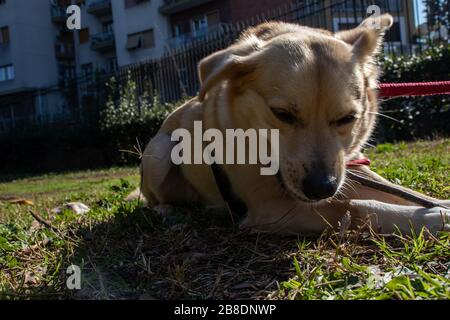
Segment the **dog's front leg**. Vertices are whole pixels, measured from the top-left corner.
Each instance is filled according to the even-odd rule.
[[[405,234],[411,234],[412,230],[417,233],[424,227],[434,234],[440,231],[450,232],[450,210],[438,207],[429,209],[416,206],[397,205],[373,200],[346,200],[342,201],[334,200],[317,205],[312,205],[291,201],[275,201],[268,203],[256,210],[251,210],[242,225],[262,231],[267,231],[279,233],[296,233],[304,235],[319,234],[330,227],[337,229],[345,214],[350,212],[352,228],[369,223],[374,230],[382,234],[391,234],[398,230]]]
[[[357,219],[361,222],[365,220],[370,222],[373,228],[380,233],[385,234],[389,234],[393,233],[398,229],[404,234],[410,234],[413,229],[417,235],[424,227],[434,234],[441,231],[450,232],[450,210],[438,207],[432,208],[426,208],[415,206],[405,206],[386,203],[373,200],[349,200],[346,205],[352,217]]]

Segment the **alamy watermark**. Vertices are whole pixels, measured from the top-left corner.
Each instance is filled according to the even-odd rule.
[[[381,9],[379,6],[375,5],[370,5],[367,9],[367,14],[372,18],[369,23],[368,28],[378,30],[382,28],[381,23]]]
[[[72,5],[67,8],[66,13],[69,15],[66,22],[66,25],[69,30],[80,30],[81,28],[81,8],[77,5]]]
[[[66,25],[69,30],[81,30],[81,9],[79,5],[71,5],[66,8],[66,13],[68,16],[66,21]],[[367,9],[367,14],[371,16],[372,20],[370,25],[368,27],[372,29],[381,29],[381,8],[377,5],[370,5]]]
[[[79,266],[75,265],[71,265],[67,268],[66,273],[68,277],[66,281],[66,285],[69,290],[80,290],[81,288],[81,269]]]
[[[261,164],[260,175],[276,175],[279,170],[279,129],[249,129],[245,131],[242,129],[226,129],[224,134],[219,129],[208,129],[203,132],[203,123],[200,121],[194,121],[193,138],[191,132],[186,129],[177,129],[172,134],[171,141],[180,142],[173,147],[171,154],[172,161],[175,165],[188,164],[240,164],[238,165],[248,164],[252,165]],[[203,143],[208,143],[205,148]]]

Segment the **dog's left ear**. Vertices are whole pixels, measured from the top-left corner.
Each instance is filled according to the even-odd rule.
[[[392,16],[389,14],[385,14],[378,17],[371,17],[363,21],[357,28],[350,30],[339,32],[334,36],[353,46],[353,55],[355,60],[363,63],[377,54],[382,46],[384,36],[386,31],[392,26],[394,21]]]
[[[201,89],[198,96],[199,101],[203,101],[208,91],[224,80],[232,81],[241,78],[256,68],[256,62],[252,55],[256,53],[261,47],[261,41],[255,37],[248,37],[224,50],[214,53],[200,61],[199,66],[199,76],[201,84]]]

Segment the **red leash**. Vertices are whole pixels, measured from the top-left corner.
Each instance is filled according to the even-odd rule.
[[[351,160],[346,163],[346,167],[349,168],[363,166],[370,166],[371,164],[371,160],[367,158],[363,158],[361,159],[357,159]]]
[[[395,97],[418,96],[441,95],[445,95],[450,94],[450,81],[441,81],[437,82],[432,82],[410,83],[390,83],[380,84],[379,89],[379,97]],[[362,166],[371,166],[371,161],[366,158],[361,159],[351,160],[346,164],[347,168]]]
[[[450,94],[450,81],[444,81],[440,82],[410,83],[401,83],[381,84],[379,88],[380,89],[379,96],[384,97],[421,96],[435,95]],[[421,205],[427,208],[438,207],[443,207],[442,203],[435,203],[427,199],[408,192],[398,187],[385,185],[385,184],[362,177],[355,174],[351,171],[347,172],[347,174],[351,179],[371,188],[383,191],[406,199]],[[350,160],[346,163],[346,167],[350,169],[355,167],[366,166],[370,166],[371,162],[368,158]]]
[[[434,82],[412,83],[394,83],[380,84],[379,89],[380,89],[379,96],[382,97],[391,97],[414,96],[420,96],[439,95],[450,94],[450,81],[441,81],[439,82]]]

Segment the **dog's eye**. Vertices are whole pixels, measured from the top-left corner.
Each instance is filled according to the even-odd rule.
[[[343,126],[353,123],[357,118],[354,114],[350,114],[352,115],[348,115],[336,121],[335,124],[340,127]]]
[[[271,110],[276,117],[281,121],[286,123],[291,124],[295,123],[297,119],[296,118],[293,114],[283,109],[277,108],[271,108]]]

